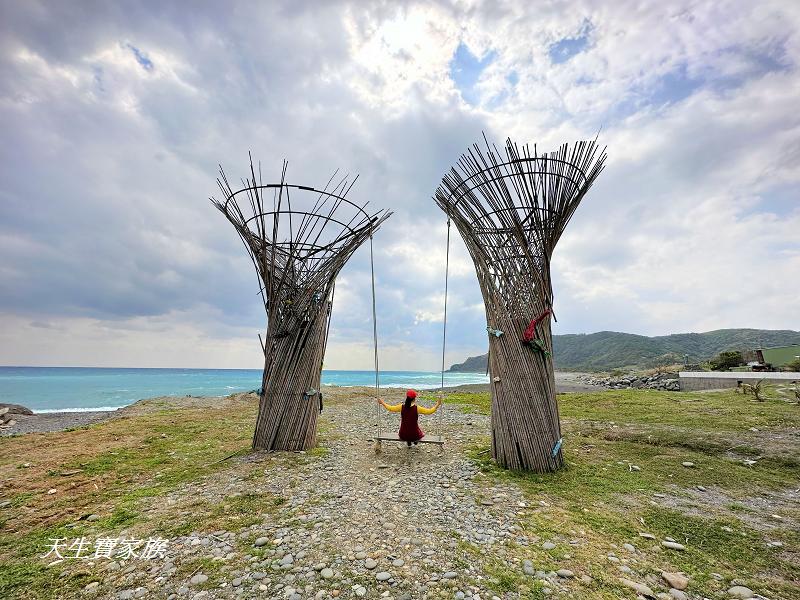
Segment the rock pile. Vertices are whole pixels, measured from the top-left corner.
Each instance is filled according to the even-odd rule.
[[[651,389],[669,391],[680,391],[680,386],[677,377],[677,373],[664,373],[646,376],[647,375],[638,375],[631,373],[619,377],[592,375],[582,375],[578,378],[583,382],[592,385],[602,386],[613,389],[625,389],[632,388]]]

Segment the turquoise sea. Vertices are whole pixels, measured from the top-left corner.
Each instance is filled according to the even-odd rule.
[[[0,402],[21,404],[37,412],[105,410],[120,408],[141,399],[159,396],[222,396],[237,392],[258,389],[261,383],[261,369],[154,369],[120,368],[42,367],[0,367]],[[381,386],[432,389],[440,386],[441,374],[437,372],[400,371],[381,371]],[[323,370],[323,385],[348,386],[372,386],[375,382],[374,371],[347,371]],[[488,383],[488,377],[478,373],[445,373],[445,386],[475,383]]]

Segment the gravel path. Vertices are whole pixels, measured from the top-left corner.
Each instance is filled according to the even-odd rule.
[[[287,598],[293,600],[336,597],[435,598],[497,598],[487,591],[491,568],[505,563],[509,544],[523,545],[541,542],[537,536],[527,537],[519,526],[519,518],[527,508],[521,492],[513,486],[490,484],[463,452],[468,444],[488,433],[488,417],[450,410],[442,417],[429,417],[422,425],[430,434],[443,434],[448,441],[443,452],[434,447],[384,444],[383,452],[376,455],[369,437],[375,433],[373,419],[360,423],[353,415],[365,412],[356,405],[333,405],[323,413],[325,455],[315,456],[303,453],[252,454],[239,459],[219,475],[195,483],[156,500],[145,512],[155,521],[167,514],[189,514],[193,502],[218,503],[237,494],[270,493],[286,500],[256,525],[233,531],[199,531],[171,540],[166,558],[155,563],[108,564],[104,581],[116,598],[140,597],[157,591],[159,598]],[[220,564],[222,576],[210,590],[203,569],[178,576],[180,564],[205,557]],[[568,579],[542,572],[538,574],[554,589],[566,584]],[[522,570],[524,566],[509,556],[510,568]],[[382,422],[388,430],[391,417],[386,416]],[[465,543],[477,550],[467,553]]]

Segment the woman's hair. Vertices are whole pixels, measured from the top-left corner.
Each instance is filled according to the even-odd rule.
[[[409,408],[414,400],[415,399],[410,396],[406,396],[405,402],[404,404],[405,408]]]

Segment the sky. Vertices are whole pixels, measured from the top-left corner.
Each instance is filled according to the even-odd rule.
[[[386,369],[439,370],[441,358],[446,218],[431,200],[440,179],[470,145],[483,139],[536,143],[540,151],[597,136],[608,152],[607,167],[584,199],[556,249],[552,266],[558,334],[609,330],[654,335],[735,327],[800,330],[800,4],[791,2],[519,2],[469,1],[445,2],[49,2],[2,0],[0,12],[0,365],[259,368],[263,359],[256,334],[266,326],[256,275],[235,230],[211,204],[219,164],[234,182],[248,175],[248,151],[260,162],[264,180],[277,181],[286,158],[289,182],[321,188],[335,170],[360,177],[348,198],[395,212],[374,238],[381,367]],[[373,364],[369,250],[361,247],[337,280],[331,335],[324,363],[328,369],[369,369]],[[487,350],[485,313],[472,265],[458,235],[453,237],[450,266],[447,365]]]

